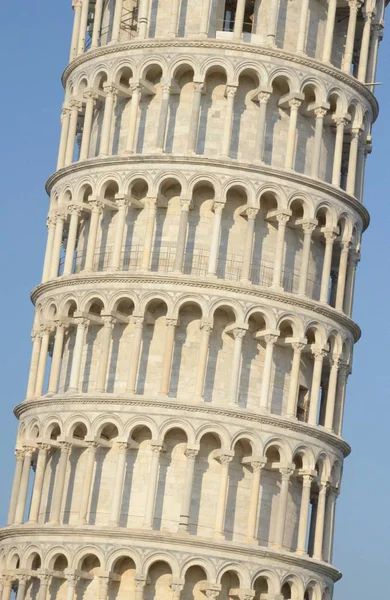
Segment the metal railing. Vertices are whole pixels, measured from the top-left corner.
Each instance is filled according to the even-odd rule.
[[[209,256],[209,250],[196,248],[185,253],[183,264],[183,274],[189,276],[204,277],[208,274]],[[150,272],[169,273],[174,271],[176,245],[160,245],[155,248],[151,258],[150,267]],[[217,264],[217,277],[222,280],[239,281],[241,277],[243,258],[238,255],[227,254],[219,257]],[[141,270],[142,265],[143,245],[136,245],[131,247],[125,247],[120,256],[119,271],[135,273]],[[251,266],[251,283],[263,287],[268,287],[272,285],[273,280],[274,264],[270,261],[264,261],[258,262],[254,261]],[[112,263],[113,246],[97,249],[94,255],[92,267],[93,272],[102,272],[110,270]],[[286,268],[282,269],[282,279],[283,289],[289,293],[298,293],[299,287],[300,271]],[[315,300],[319,300],[320,294],[320,283],[315,277],[308,275],[306,291],[309,297]],[[85,270],[86,250],[74,254],[72,269],[72,274],[77,274]],[[60,261],[59,275],[63,275],[64,259]]]

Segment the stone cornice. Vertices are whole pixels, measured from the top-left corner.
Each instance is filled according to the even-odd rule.
[[[203,156],[145,155],[136,155],[128,157],[114,156],[103,158],[96,158],[70,165],[52,174],[46,184],[46,190],[49,196],[53,186],[65,176],[70,174],[88,171],[93,167],[115,167],[122,168],[127,165],[159,163],[166,164],[186,165],[190,164],[218,168],[228,168],[234,171],[241,171],[247,174],[254,173],[273,177],[290,182],[306,186],[321,194],[324,191],[345,204],[350,208],[357,212],[362,219],[364,230],[368,227],[370,220],[369,213],[362,203],[344,191],[326,182],[294,172],[263,165],[256,165],[230,160],[217,159]]]
[[[67,403],[85,405],[89,403],[98,405],[102,404],[107,408],[108,404],[115,405],[141,407],[148,409],[152,408],[180,409],[181,414],[201,413],[210,415],[212,421],[218,416],[222,416],[248,422],[275,427],[310,436],[321,442],[337,449],[346,457],[350,454],[351,448],[343,439],[318,427],[313,427],[305,423],[275,415],[257,413],[247,409],[221,407],[208,404],[192,403],[166,399],[149,399],[145,397],[135,397],[110,394],[105,394],[101,396],[82,395],[59,397],[45,397],[41,399],[26,400],[15,407],[14,414],[18,419],[26,412],[41,407],[60,407]]]
[[[341,573],[334,567],[307,557],[297,556],[293,553],[278,551],[261,547],[240,545],[226,540],[220,542],[208,539],[174,533],[132,529],[92,526],[86,526],[74,528],[61,526],[19,527],[13,527],[0,529],[0,540],[23,538],[29,536],[36,541],[39,537],[44,535],[52,537],[57,543],[60,536],[66,537],[70,541],[80,544],[87,538],[95,539],[100,537],[107,538],[108,531],[111,546],[114,541],[118,541],[123,546],[123,541],[134,542],[149,542],[158,543],[165,547],[169,544],[181,547],[183,552],[185,547],[189,550],[200,548],[212,551],[219,551],[223,554],[230,551],[235,558],[239,557],[243,560],[247,557],[258,559],[267,559],[278,562],[282,566],[290,565],[301,569],[303,568],[329,578],[336,583],[341,577]]]
[[[43,293],[59,290],[63,287],[75,286],[80,284],[99,285],[103,283],[156,284],[156,289],[163,284],[179,285],[183,287],[195,287],[205,290],[227,291],[243,296],[250,296],[254,298],[261,298],[307,310],[332,320],[336,323],[350,331],[356,343],[360,338],[361,332],[360,327],[344,314],[326,305],[294,294],[273,291],[269,288],[263,288],[240,284],[219,279],[215,280],[202,279],[194,276],[153,273],[143,275],[139,274],[102,272],[92,274],[81,274],[58,278],[38,285],[31,293],[31,299],[34,304]]]
[[[94,58],[106,56],[128,50],[156,48],[160,49],[167,48],[205,48],[236,51],[238,50],[256,55],[262,55],[290,62],[313,69],[330,76],[352,88],[369,102],[373,111],[373,120],[375,121],[379,113],[379,106],[375,97],[365,86],[350,75],[333,66],[325,64],[315,59],[288,52],[277,48],[244,42],[224,41],[217,39],[207,39],[189,40],[183,39],[177,40],[151,39],[130,41],[109,46],[105,46],[80,56],[67,66],[62,75],[62,82],[65,88],[67,80],[74,69]]]

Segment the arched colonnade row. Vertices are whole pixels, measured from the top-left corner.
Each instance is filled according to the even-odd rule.
[[[212,561],[205,559],[187,559],[180,565],[169,552],[155,553],[141,559],[134,549],[115,550],[105,557],[93,545],[77,552],[71,552],[61,547],[48,550],[44,559],[39,548],[29,546],[24,553],[13,547],[2,559],[6,567],[1,570],[2,600],[11,600],[13,592],[19,600],[72,600],[84,598],[88,600],[162,600],[332,600],[332,585],[314,576],[297,574],[270,567],[258,568],[252,573],[248,573],[248,567],[229,561],[223,562],[217,570]]]
[[[176,0],[169,4],[164,0],[153,2],[149,0],[133,0],[128,6],[121,0],[117,0],[110,5],[104,7],[104,0],[97,0],[95,4],[88,0],[73,0],[74,13],[74,25],[71,44],[70,62],[90,49],[94,50],[107,44],[113,44],[134,39],[170,37],[174,38],[199,37],[250,43],[276,47],[305,56],[306,55],[341,69],[346,73],[352,74],[361,82],[373,83],[375,79],[379,43],[383,36],[385,0],[348,0],[342,7],[337,0],[329,0],[325,5],[315,0],[285,3],[278,0],[205,0],[199,3],[187,3]]]
[[[127,60],[111,70],[104,64],[96,66],[93,74],[76,73],[73,80],[68,81],[65,104],[62,113],[62,125],[57,168],[90,158],[114,155],[158,154],[214,156],[293,170],[328,182],[361,199],[363,194],[364,170],[367,153],[371,151],[371,109],[360,100],[334,85],[325,89],[324,83],[311,74],[299,79],[292,69],[278,68],[269,74],[264,66],[245,61],[236,70],[226,58],[207,60],[197,65],[192,57],[185,57],[168,65],[158,58],[152,58],[137,67]]]
[[[20,525],[25,521],[31,525],[60,524],[74,526],[86,525],[152,529],[161,531],[184,532],[197,536],[283,549],[331,562],[335,507],[340,485],[342,467],[338,458],[332,459],[317,448],[316,453],[300,443],[294,450],[285,442],[273,437],[263,441],[255,434],[239,433],[225,445],[226,431],[220,427],[202,426],[195,437],[188,424],[174,421],[164,423],[160,438],[155,439],[148,419],[133,421],[130,436],[120,436],[114,419],[108,422],[101,416],[94,436],[82,418],[78,416],[66,424],[67,436],[57,420],[47,421],[44,430],[47,437],[39,437],[38,423],[28,426],[34,437],[25,436],[24,442],[16,452],[16,468],[8,521],[8,525]],[[35,476],[31,482],[32,464],[35,468]],[[199,441],[191,444],[191,438]]]
[[[152,191],[150,182],[139,176],[123,189],[116,178],[107,180],[98,188],[87,180],[76,190],[66,187],[58,197],[53,192],[48,222],[48,239],[42,281],[82,272],[86,274],[99,271],[160,272],[237,281],[302,295],[327,304],[351,316],[352,312],[356,270],[360,257],[361,222],[354,222],[349,214],[337,211],[326,202],[316,204],[304,194],[296,193],[284,201],[273,188],[254,195],[242,181],[220,192],[208,179],[197,181],[187,197],[183,180],[173,175],[160,182],[156,192]]]
[[[117,295],[111,307],[100,295],[89,296],[86,302],[81,303],[67,296],[59,308],[53,299],[48,301],[45,312],[38,307],[32,336],[33,344],[27,398],[40,398],[43,394],[120,393],[179,398],[273,413],[306,422],[313,426],[320,425],[341,436],[347,381],[351,369],[353,343],[335,330],[326,330],[317,320],[303,325],[299,318],[288,313],[276,319],[268,309],[252,308],[244,317],[234,303],[218,300],[210,310],[199,299],[186,296],[173,307],[168,297],[146,294],[142,310],[131,295]]]

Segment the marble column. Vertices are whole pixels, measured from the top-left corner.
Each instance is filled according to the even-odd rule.
[[[353,56],[356,29],[357,17],[358,11],[361,5],[361,0],[348,0],[349,10],[349,16],[347,32],[345,45],[344,56],[342,63],[342,70],[346,73],[350,74]]]
[[[327,352],[321,348],[315,347],[312,351],[314,358],[314,362],[310,396],[309,412],[308,421],[309,425],[316,426],[318,421],[318,414],[320,395],[321,384],[322,378],[323,362]]]
[[[329,431],[333,431],[333,427],[334,419],[336,396],[338,377],[338,373],[341,361],[340,356],[333,356],[330,362],[331,366],[330,374],[329,378],[327,398],[326,405],[325,424],[325,428],[329,430]]]
[[[260,409],[269,410],[269,402],[270,384],[272,371],[274,347],[278,340],[278,335],[274,334],[269,334],[265,336],[266,347],[262,380],[261,387],[260,405]]]
[[[112,338],[112,334],[115,323],[115,319],[107,315],[102,317],[103,323],[103,329],[101,337],[101,348],[96,385],[96,392],[100,393],[104,393],[106,389],[106,382],[108,374],[108,363]]]
[[[374,90],[374,84],[376,79],[377,63],[378,54],[380,41],[383,39],[383,34],[384,26],[382,22],[374,23],[372,33],[368,63],[367,70],[366,80],[370,85],[367,86],[372,93]]]
[[[197,457],[198,449],[187,448],[184,452],[187,458],[187,463],[184,487],[181,507],[181,511],[179,519],[179,531],[188,531],[190,512],[192,493],[196,456]]]
[[[270,0],[269,4],[268,25],[266,40],[266,43],[270,45],[276,45],[276,36],[278,20],[279,8],[280,0]]]
[[[311,487],[313,480],[313,474],[304,474],[302,480],[302,490],[299,517],[298,535],[297,542],[296,552],[303,555],[306,555],[306,544],[308,529],[309,511],[311,491]]]
[[[301,106],[302,102],[301,100],[294,98],[289,101],[290,112],[289,127],[286,148],[285,169],[293,169],[294,167],[296,146],[296,140],[297,124],[299,107]]]
[[[251,491],[248,511],[247,534],[247,542],[252,543],[257,542],[258,520],[259,512],[260,490],[260,483],[261,473],[265,465],[265,459],[255,460],[250,462],[252,469]]]
[[[99,43],[101,32],[102,22],[103,6],[104,0],[96,0],[93,23],[93,28],[91,45],[91,49],[93,50],[99,47]]]
[[[79,101],[73,98],[71,99],[69,104],[70,110],[70,115],[66,147],[65,158],[65,162],[64,166],[68,166],[73,162],[74,156],[74,152],[77,129],[79,114],[82,109],[82,102]]]
[[[321,561],[323,558],[323,544],[324,534],[325,514],[327,491],[328,487],[328,483],[324,482],[320,482],[320,487],[318,501],[316,522],[314,544],[313,555],[313,559]]]
[[[364,24],[362,36],[361,41],[361,45],[359,57],[358,75],[357,77],[360,82],[365,83],[366,79],[368,63],[370,46],[371,33],[373,21],[375,15],[373,11],[366,10],[364,12]]]
[[[12,587],[14,580],[14,576],[8,575],[3,575],[2,580],[3,581],[2,596],[1,595],[2,600],[10,600],[12,591]]]
[[[51,507],[50,524],[59,524],[64,492],[65,479],[71,447],[72,447],[70,443],[61,441],[60,444],[60,456],[56,472],[52,505]]]
[[[320,107],[314,110],[315,120],[315,124],[314,143],[312,160],[311,167],[311,176],[316,178],[319,177],[319,171],[321,160],[321,150],[323,142],[323,132],[324,118],[327,113],[327,109]]]
[[[351,245],[351,241],[343,241],[341,244],[340,263],[339,261],[338,278],[337,289],[335,305],[336,310],[342,311],[344,306],[344,302],[346,282],[348,262],[349,254]]]
[[[328,303],[329,297],[329,288],[331,272],[332,262],[333,249],[335,238],[336,240],[337,234],[333,231],[329,230],[324,232],[325,242],[325,247],[323,264],[322,273],[321,285],[320,298],[320,302]]]
[[[172,89],[172,85],[170,83],[166,83],[162,85],[162,92],[160,114],[158,126],[157,130],[156,143],[156,150],[159,152],[164,152],[165,148],[165,144],[169,106],[170,97]]]
[[[256,136],[255,161],[259,162],[263,162],[264,147],[265,141],[266,125],[267,105],[271,94],[268,92],[261,91],[258,96],[259,106],[259,111],[257,129]]]
[[[82,0],[72,0],[72,6],[74,11],[74,15],[73,28],[71,42],[71,49],[69,58],[69,62],[72,62],[76,58],[78,50],[78,46],[80,33],[80,27],[82,7],[83,3]]]
[[[19,487],[19,492],[17,501],[15,514],[14,523],[19,525],[24,522],[24,516],[26,507],[26,503],[31,469],[32,457],[35,450],[33,447],[25,446],[23,449],[24,453],[23,462],[23,467]]]
[[[225,122],[223,130],[221,156],[229,158],[230,154],[231,144],[232,139],[234,116],[234,103],[235,97],[237,90],[237,86],[227,85],[226,90],[227,103],[226,107],[225,118]]]
[[[31,335],[32,343],[32,351],[27,389],[26,396],[27,399],[33,397],[35,392],[39,360],[40,352],[42,337],[40,331],[33,331]]]
[[[199,121],[201,104],[201,99],[204,87],[204,82],[198,82],[194,81],[194,92],[193,97],[189,131],[188,138],[188,154],[195,154],[196,150],[198,134]]]
[[[57,171],[65,166],[65,161],[70,121],[71,113],[71,109],[64,106],[61,112],[61,131],[57,164]]]
[[[194,396],[198,400],[203,400],[204,387],[209,349],[210,334],[211,334],[213,325],[211,321],[203,319],[200,326],[201,330],[201,339],[197,363],[197,367]]]
[[[68,206],[68,211],[70,214],[70,220],[68,232],[63,273],[63,276],[68,276],[72,274],[73,270],[73,264],[77,240],[77,236],[79,224],[82,213],[83,210],[81,206],[73,205]]]
[[[180,12],[181,0],[172,0],[170,8],[171,12],[169,29],[168,33],[170,37],[176,37],[178,34],[178,29]]]
[[[202,9],[201,19],[200,24],[200,36],[203,37],[207,38],[209,33],[210,21],[211,0],[203,0]]]
[[[241,372],[242,350],[242,346],[244,338],[246,334],[246,329],[235,327],[232,332],[234,340],[234,344],[232,361],[230,379],[230,385],[229,392],[228,403],[233,404],[237,404],[238,400],[238,394]]]
[[[340,188],[341,180],[341,173],[343,153],[344,139],[344,134],[345,128],[348,122],[344,117],[338,117],[333,119],[336,126],[335,145],[333,163],[332,180],[332,184]]]
[[[309,0],[301,0],[300,14],[299,27],[298,31],[296,52],[301,55],[305,54],[306,50],[306,43],[308,23],[309,11]]]
[[[241,275],[240,279],[242,284],[249,284],[251,280],[251,272],[253,249],[255,229],[256,218],[258,213],[258,209],[253,208],[249,208],[246,210],[247,218],[247,229],[245,239],[244,251],[243,260],[241,271]]]
[[[45,474],[47,462],[47,456],[51,449],[51,446],[42,442],[38,442],[38,456],[36,468],[34,484],[28,522],[31,524],[37,524],[39,516],[39,512],[41,501]]]
[[[104,208],[104,203],[99,200],[90,200],[91,211],[86,253],[84,269],[87,272],[92,272],[94,269],[94,262],[96,250],[96,245],[98,233],[99,228]]]
[[[180,201],[180,205],[181,209],[180,216],[179,229],[177,237],[175,258],[174,265],[174,271],[178,273],[183,273],[183,264],[185,256],[185,251],[187,235],[189,213],[191,202],[191,200],[183,198]]]
[[[54,279],[58,277],[59,272],[61,251],[63,239],[63,234],[65,219],[65,214],[57,210],[56,217],[56,224],[52,252],[51,263],[49,275],[49,279]]]
[[[123,0],[115,0],[115,8],[112,28],[112,32],[111,43],[114,44],[120,42],[120,32],[122,19],[123,5]]]
[[[328,5],[327,18],[323,48],[322,62],[329,64],[331,63],[331,57],[332,53],[334,32],[336,15],[337,5],[337,0],[328,0]]]
[[[296,418],[297,403],[298,391],[300,368],[301,355],[303,350],[305,347],[305,343],[298,342],[294,342],[291,344],[293,351],[293,357],[290,376],[289,392],[288,397],[286,416],[292,418]]]
[[[47,219],[47,223],[48,233],[46,249],[44,263],[42,278],[42,283],[45,283],[50,277],[53,249],[57,218],[55,213],[51,213]]]
[[[68,392],[71,393],[78,393],[79,391],[80,378],[82,355],[83,354],[85,337],[86,333],[89,323],[88,319],[78,317],[76,320],[77,324],[76,337],[73,353],[71,369]]]
[[[325,527],[323,545],[323,560],[329,563],[333,562],[332,561],[334,533],[336,506],[337,499],[339,494],[338,489],[329,487],[328,491],[328,495],[326,504],[325,519]]]
[[[65,330],[65,324],[59,321],[55,321],[55,336],[49,381],[48,385],[47,394],[56,394],[57,392],[62,356],[64,342]]]
[[[218,258],[220,241],[221,232],[222,212],[224,208],[225,204],[224,203],[215,201],[213,206],[214,214],[213,225],[213,229],[211,239],[209,259],[208,270],[208,276],[217,277],[218,262]]]
[[[356,273],[357,267],[360,261],[360,253],[355,249],[350,252],[348,266],[347,270],[346,285],[344,304],[344,311],[348,317],[352,315],[354,295]]]
[[[85,91],[83,97],[85,101],[85,110],[83,126],[82,131],[82,138],[79,159],[81,161],[89,159],[89,152],[91,137],[93,118],[94,109],[96,105],[97,95],[91,89]]]
[[[293,471],[289,468],[280,468],[281,478],[281,484],[279,496],[278,501],[278,516],[276,524],[275,534],[274,541],[274,547],[277,549],[281,549],[283,547],[283,543],[285,528],[289,490],[290,480]]]
[[[25,600],[27,583],[29,579],[29,575],[23,574],[18,574],[17,592],[16,596],[16,600]]]
[[[118,91],[111,83],[105,83],[103,87],[105,94],[105,100],[104,113],[101,133],[99,155],[101,157],[107,157],[111,152],[111,134],[113,122],[113,116],[115,103]]]
[[[316,223],[310,222],[306,222],[302,224],[302,228],[304,233],[304,237],[302,253],[301,259],[299,280],[298,293],[301,295],[307,295],[307,288],[309,265],[311,253],[311,247],[312,237],[313,233],[316,228]]]
[[[224,527],[226,507],[229,475],[229,465],[233,458],[233,454],[222,453],[219,457],[219,461],[221,462],[221,468],[219,488],[216,510],[216,517],[214,535],[217,538],[224,539]]]
[[[151,448],[152,452],[152,456],[147,489],[147,497],[145,509],[144,527],[149,528],[153,528],[154,515],[154,511],[158,479],[160,455],[162,451],[162,445],[152,443]]]
[[[348,170],[346,190],[350,195],[355,195],[356,187],[357,172],[358,154],[360,142],[361,130],[358,128],[353,128],[351,132],[350,153],[349,152]]]
[[[131,351],[129,371],[128,380],[126,389],[126,393],[134,394],[136,391],[136,387],[138,370],[140,358],[140,354],[142,341],[143,329],[144,318],[139,316],[133,316],[134,331],[133,335]]]
[[[111,269],[114,271],[120,271],[122,266],[121,256],[123,251],[124,241],[124,235],[129,202],[127,198],[123,197],[117,199],[117,205],[118,209],[117,213],[115,217],[115,230],[114,245],[112,254],[111,265]]]
[[[124,480],[126,472],[127,458],[127,453],[129,446],[127,442],[116,442],[115,449],[117,453],[116,470],[110,515],[109,522],[110,526],[118,527],[120,523],[121,510],[123,497],[123,492]]]
[[[147,198],[144,205],[146,210],[148,211],[148,216],[144,240],[144,245],[142,258],[141,265],[142,270],[146,271],[150,270],[150,265],[153,248],[154,238],[154,234],[156,221],[157,205],[157,199],[152,197],[153,198]]]
[[[80,55],[85,52],[86,39],[87,31],[87,26],[89,10],[89,0],[82,0],[82,5],[80,23],[79,33],[79,37],[77,47],[77,54]]]
[[[15,452],[16,462],[11,497],[8,514],[7,525],[11,525],[14,523],[16,510],[19,497],[19,493],[22,474],[24,462],[24,450],[18,449]]]
[[[139,39],[143,39],[147,38],[148,34],[149,20],[149,16],[150,0],[140,0],[138,18],[138,29]]]
[[[136,151],[137,136],[136,138],[139,107],[142,95],[142,85],[138,82],[132,82],[131,85],[132,94],[130,102],[129,120],[128,127],[128,132],[125,151],[125,154],[134,154]]]
[[[75,590],[76,584],[79,578],[77,577],[75,573],[65,570],[65,574],[67,583],[66,594],[66,600],[74,600]]]
[[[278,227],[274,262],[273,281],[272,286],[279,290],[283,290],[283,283],[282,279],[283,275],[284,253],[285,249],[285,241],[286,227],[291,215],[281,213],[276,216],[276,219],[278,223]]]
[[[36,383],[35,388],[34,397],[39,397],[43,395],[44,391],[44,385],[45,381],[47,360],[50,340],[51,330],[51,326],[41,326],[41,341],[37,372]]]
[[[175,334],[175,330],[177,326],[177,320],[170,318],[166,318],[166,329],[165,346],[163,358],[162,371],[160,387],[160,394],[165,396],[169,394],[171,374],[173,352],[174,348]]]
[[[91,496],[92,496],[92,489],[94,469],[96,454],[98,447],[98,443],[90,441],[89,440],[88,445],[86,452],[85,468],[83,480],[83,487],[81,495],[81,499],[78,524],[80,525],[84,525],[88,523],[88,514]]]
[[[108,575],[100,575],[98,576],[99,582],[99,587],[98,600],[107,600],[108,598],[108,594],[110,579]]]

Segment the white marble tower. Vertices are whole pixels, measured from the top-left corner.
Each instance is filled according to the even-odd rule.
[[[371,147],[371,128],[379,110],[373,93],[379,42],[382,36],[385,0],[73,0],[74,22],[69,63],[63,75],[65,94],[57,169],[46,185],[50,199],[47,246],[42,281],[31,293],[35,308],[31,365],[26,398],[14,410],[19,421],[15,474],[7,526],[0,530],[1,600],[41,600],[330,600],[340,574],[332,563],[335,514],[344,460],[351,449],[341,436],[347,379],[351,371],[353,347],[361,332],[352,319],[354,285],[362,234],[370,219],[362,203],[365,161]]]

